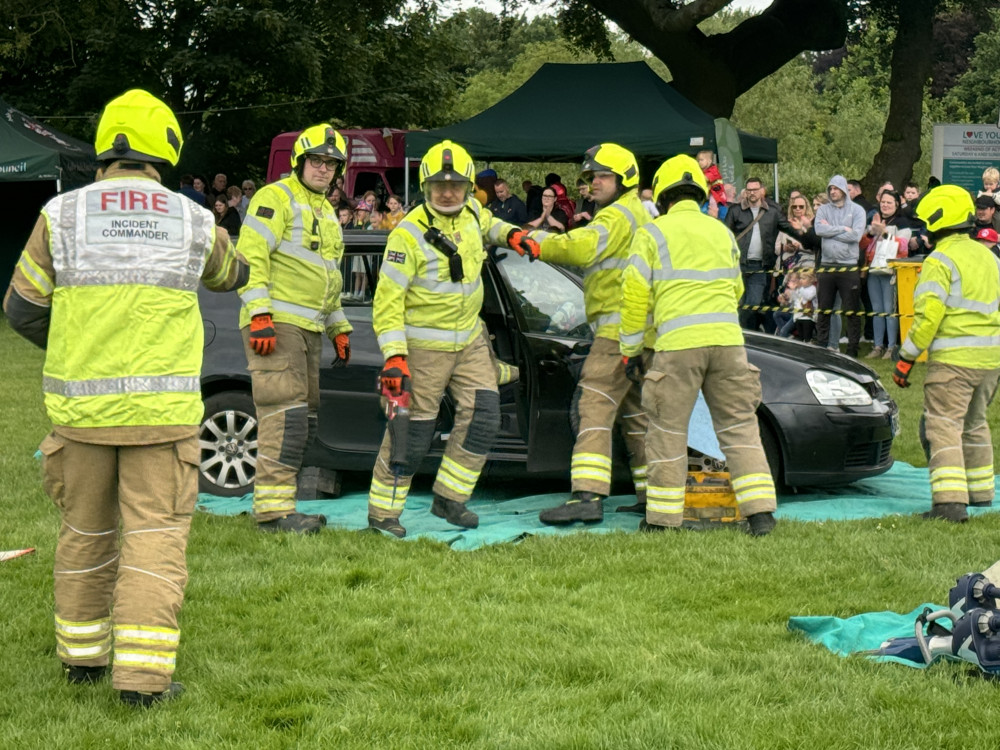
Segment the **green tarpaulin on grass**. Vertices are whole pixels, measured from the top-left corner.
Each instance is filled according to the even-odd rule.
[[[581,524],[559,527],[547,526],[538,522],[538,511],[565,501],[566,492],[510,498],[510,483],[505,483],[503,491],[477,488],[469,507],[480,515],[480,527],[474,530],[459,529],[430,514],[431,494],[426,492],[411,492],[401,521],[408,531],[407,539],[428,538],[443,542],[455,549],[469,550],[490,544],[516,541],[527,535],[546,535],[588,532],[636,531],[640,519],[638,515],[614,513],[614,508],[635,502],[634,496],[613,496],[604,501],[605,519],[602,523],[585,526]],[[839,488],[809,491],[780,497],[776,518],[788,520],[817,521],[877,518],[899,514],[914,514],[928,510],[931,504],[928,470],[897,462],[886,474]],[[299,501],[299,512],[325,514],[329,526],[357,530],[367,527],[367,493],[353,492],[336,499]],[[252,512],[251,495],[240,498],[221,498],[201,494],[197,508],[214,514],[233,515]],[[998,508],[969,508],[970,515],[994,511]]]

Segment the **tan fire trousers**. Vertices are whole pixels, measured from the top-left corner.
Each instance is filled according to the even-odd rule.
[[[392,448],[390,434],[387,428],[375,464],[369,497],[368,515],[374,519],[398,518],[403,510],[412,479],[432,443],[441,401],[446,391],[452,396],[456,410],[454,422],[433,488],[434,494],[456,502],[468,502],[499,428],[500,416],[496,373],[489,349],[483,337],[478,337],[460,352],[445,352],[411,348],[407,358],[412,387],[408,443],[403,472],[397,479],[389,466]]]
[[[298,474],[304,457],[317,432],[319,400],[319,371],[322,348],[322,334],[306,330],[290,324],[275,323],[276,341],[275,350],[267,356],[258,355],[249,344],[249,326],[241,329],[252,383],[253,395],[258,421],[258,449],[253,502],[254,517],[259,522],[266,522],[294,513]]]
[[[933,362],[928,364],[924,388],[924,411],[926,436],[929,444],[929,468],[933,504],[950,503],[986,503],[994,499],[994,479],[992,439],[987,417],[987,410],[996,393],[1000,370],[981,370]]]
[[[107,666],[114,638],[113,688],[160,693],[169,687],[175,664],[180,632],[177,621],[187,579],[185,552],[197,491],[197,475],[200,452],[197,437],[155,445],[121,446],[82,443],[52,433],[42,442],[44,487],[62,515],[55,556],[54,587],[57,654],[64,663],[82,666]]]
[[[748,363],[744,346],[721,346],[655,353],[645,379],[642,396],[643,405],[650,416],[646,445],[649,468],[646,519],[649,524],[674,527],[682,524],[688,463],[687,452],[688,425],[699,391],[703,392],[721,448],[728,464],[732,486],[743,517],[762,512],[773,512],[776,508],[775,488],[761,443],[756,412],[761,396],[759,370]]]
[[[603,496],[610,495],[612,472],[612,431],[617,425],[623,435],[637,497],[640,503],[645,501],[647,466],[645,440],[647,428],[647,416],[641,404],[641,387],[627,379],[618,342],[598,336],[594,341],[584,364],[573,402],[574,417],[579,423],[571,461],[572,491],[588,491]],[[648,364],[649,351],[643,355]]]

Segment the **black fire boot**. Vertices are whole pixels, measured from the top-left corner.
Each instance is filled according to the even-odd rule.
[[[369,516],[368,519],[369,529],[390,534],[398,538],[404,538],[406,535],[406,530],[400,523],[398,518],[388,518],[380,520]]]
[[[572,493],[572,498],[560,506],[542,511],[539,515],[539,520],[543,523],[552,525],[569,524],[579,520],[585,523],[595,523],[603,521],[603,508],[602,504],[603,496],[587,491],[577,491]]]
[[[966,507],[963,503],[940,503],[938,504],[933,504],[931,510],[921,515],[926,519],[940,519],[955,523],[965,523],[968,519]]]
[[[633,513],[645,515],[646,511],[646,504],[643,500],[631,505],[619,506],[614,512],[621,513]]]
[[[648,533],[654,533],[670,531],[678,532],[682,530],[682,526],[663,526],[649,523],[644,519],[640,521],[638,528],[639,532]]]
[[[67,679],[70,684],[93,684],[103,679],[106,675],[108,670],[108,666],[88,666],[72,665],[63,663],[63,668],[66,675]]]
[[[157,703],[172,699],[184,692],[184,687],[182,683],[176,682],[172,682],[167,690],[156,693],[152,693],[136,691],[124,690],[119,691],[121,702],[129,706],[139,708],[146,708],[154,705]]]
[[[316,534],[326,525],[325,515],[309,515],[293,512],[286,516],[268,521],[258,523],[258,530],[263,532],[272,533],[288,532],[302,534]]]
[[[468,509],[465,504],[435,495],[431,508],[431,513],[454,525],[470,529],[474,529],[478,527],[479,520],[477,515]]]
[[[772,512],[761,512],[750,515],[747,519],[749,524],[748,533],[752,536],[764,536],[770,533],[777,526]]]
[[[969,506],[974,507],[990,507],[994,504],[992,500],[971,501],[970,499]]]

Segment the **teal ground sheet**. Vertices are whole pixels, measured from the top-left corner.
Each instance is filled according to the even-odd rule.
[[[513,482],[505,482],[478,488],[468,507],[480,516],[479,528],[474,530],[459,529],[430,514],[431,492],[418,486],[410,493],[401,521],[408,531],[406,540],[425,538],[443,542],[458,550],[472,550],[485,545],[516,541],[528,535],[553,535],[582,532],[605,533],[616,531],[637,531],[639,515],[613,512],[616,507],[635,503],[634,495],[611,496],[604,501],[605,519],[601,524],[552,527],[540,524],[538,512],[563,502],[568,496],[568,491],[521,496]],[[776,518],[785,520],[816,521],[880,518],[898,514],[914,514],[928,510],[931,504],[928,470],[897,462],[886,474],[839,488],[807,490],[780,496]],[[351,530],[367,528],[367,490],[355,486],[336,499],[298,501],[298,511],[323,514],[329,526]],[[200,494],[197,508],[202,511],[222,515],[250,514],[252,507],[252,497],[228,498]],[[996,505],[990,508],[969,508],[970,515],[1000,510]]]

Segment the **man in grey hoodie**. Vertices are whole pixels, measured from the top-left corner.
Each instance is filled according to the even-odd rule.
[[[838,291],[841,297],[843,310],[852,312],[860,310],[860,255],[859,242],[866,228],[866,217],[864,209],[849,198],[847,180],[841,175],[835,175],[830,179],[827,192],[831,202],[818,207],[814,222],[814,231],[821,239],[821,254],[818,265],[817,303],[821,311],[817,316],[817,344],[825,348],[829,343],[830,323],[830,313],[822,312],[831,309]],[[861,316],[847,314],[848,356],[857,357],[862,325]],[[837,267],[850,270],[824,270]]]

